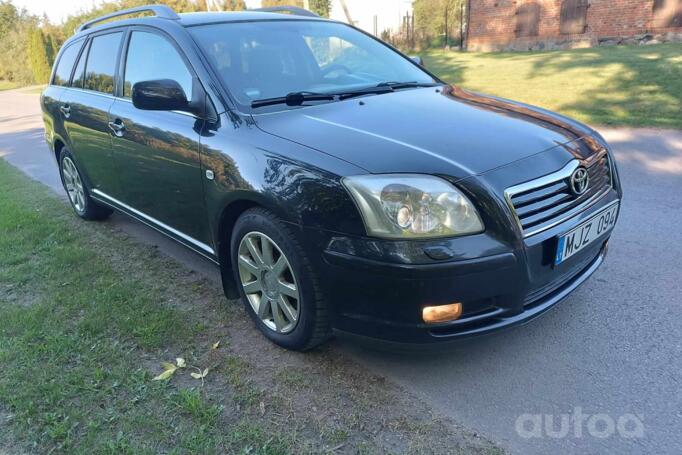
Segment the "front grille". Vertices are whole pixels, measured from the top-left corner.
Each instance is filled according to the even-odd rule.
[[[561,170],[556,173],[510,188],[506,192],[506,196],[516,215],[526,237],[530,236],[557,224],[573,215],[605,194],[610,190],[612,184],[610,166],[607,153],[604,151],[590,160],[581,162],[574,160]],[[589,185],[586,192],[578,196],[571,191],[569,181],[574,170],[581,165],[586,167],[589,175]]]

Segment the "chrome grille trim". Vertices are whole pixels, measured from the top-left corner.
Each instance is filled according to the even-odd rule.
[[[613,173],[607,151],[605,149],[586,160],[572,160],[560,170],[542,177],[507,188],[504,193],[507,202],[525,238],[540,233],[561,223],[593,205],[608,193],[613,186],[612,177]],[[590,175],[590,185],[588,190],[584,195],[576,196],[569,191],[568,181],[573,173],[580,165],[587,168]],[[553,215],[553,210],[559,213]]]

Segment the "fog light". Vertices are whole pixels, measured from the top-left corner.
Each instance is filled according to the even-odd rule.
[[[462,303],[454,303],[445,305],[433,306],[424,307],[422,312],[423,320],[427,323],[436,323],[445,322],[457,319],[462,315]]]

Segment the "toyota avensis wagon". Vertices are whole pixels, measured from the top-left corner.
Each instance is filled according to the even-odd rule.
[[[166,6],[151,6],[122,11],[84,24],[63,46],[42,99],[46,136],[76,215],[88,220],[101,220],[117,209],[184,244],[220,266],[227,297],[240,299],[264,336],[289,349],[305,350],[319,344],[336,331],[397,342],[422,343],[453,340],[527,322],[557,304],[582,283],[603,263],[622,193],[613,156],[603,138],[589,127],[542,109],[449,86],[412,59],[352,26],[320,18],[303,9],[285,8],[295,14],[280,14],[281,8],[233,13],[176,14]],[[112,17],[142,12],[152,15],[111,21]]]

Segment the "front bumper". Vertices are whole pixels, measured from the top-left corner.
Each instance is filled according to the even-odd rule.
[[[606,254],[610,232],[562,264],[555,266],[552,260],[557,238],[618,199],[620,195],[613,191],[590,209],[539,235],[528,238],[503,239],[489,233],[455,239],[425,242],[391,242],[366,239],[352,239],[317,231],[305,232],[308,256],[313,258],[326,299],[330,302],[334,330],[399,343],[424,344],[452,340],[485,334],[527,322],[544,313],[563,300],[598,269]],[[422,310],[425,306],[446,304],[460,301],[463,305],[463,314],[458,320],[437,324],[425,324],[422,319]],[[458,252],[454,260],[432,260],[440,249]]]

